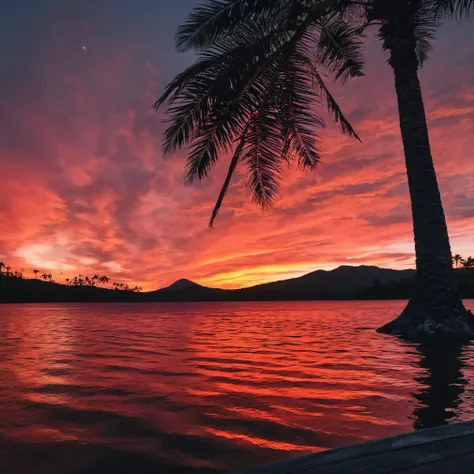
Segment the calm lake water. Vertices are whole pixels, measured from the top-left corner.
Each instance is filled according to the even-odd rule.
[[[448,422],[474,418],[474,350],[471,346],[437,349],[409,344],[376,333],[374,329],[397,315],[403,307],[403,302],[281,302],[275,303],[52,305],[0,305],[0,470],[1,474],[98,473],[196,473],[221,472]]]

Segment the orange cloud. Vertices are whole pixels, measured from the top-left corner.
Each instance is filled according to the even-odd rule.
[[[52,18],[44,44],[36,46],[41,60],[10,71],[8,88],[1,88],[0,135],[0,165],[3,177],[0,210],[0,259],[29,272],[36,267],[69,276],[99,272],[152,289],[184,277],[209,285],[232,288],[297,276],[318,268],[332,268],[342,264],[374,264],[402,269],[413,265],[412,225],[393,81],[378,44],[369,47],[367,75],[335,92],[364,141],[360,144],[341,136],[333,125],[323,135],[323,163],[315,173],[305,174],[292,168],[286,171],[279,201],[274,209],[264,215],[249,201],[245,187],[245,169],[236,176],[215,229],[208,229],[207,223],[226,170],[223,162],[205,184],[184,185],[185,152],[165,159],[161,153],[162,115],[153,113],[150,106],[164,84],[189,58],[178,58],[169,46],[166,54],[150,43],[141,29],[109,32],[83,21],[66,26]],[[474,211],[474,164],[471,140],[474,133],[474,68],[462,61],[454,62],[441,47],[421,73],[435,161],[455,252],[473,253]],[[76,37],[86,34],[93,44],[86,52],[75,46]],[[466,43],[455,48],[460,59],[472,53],[472,46]],[[450,75],[433,74],[438,66],[450,60]],[[441,35],[441,41],[457,41],[450,37]],[[142,42],[132,38],[141,33]]]

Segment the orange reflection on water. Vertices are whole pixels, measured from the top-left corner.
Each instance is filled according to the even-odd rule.
[[[376,333],[374,329],[401,311],[404,302],[290,302],[286,303],[256,303],[121,305],[32,305],[2,306],[0,333],[4,342],[0,347],[0,437],[15,446],[31,442],[50,459],[55,459],[54,444],[61,440],[73,449],[79,446],[86,465],[105,449],[114,449],[114,458],[130,451],[153,461],[159,470],[165,466],[190,470],[206,467],[222,471],[395,434],[449,419],[470,419],[474,410],[464,399],[464,386],[474,369],[466,357],[471,348],[452,350],[452,362],[440,371],[436,353]],[[68,464],[68,455],[61,460]],[[15,462],[23,462],[21,455]]]

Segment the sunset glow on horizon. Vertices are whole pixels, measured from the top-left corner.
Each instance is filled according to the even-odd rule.
[[[299,276],[317,269],[332,269],[342,265],[374,265],[399,269],[415,267],[410,205],[392,74],[378,42],[368,37],[366,76],[349,82],[342,88],[331,87],[362,140],[362,144],[342,136],[328,116],[328,129],[322,133],[323,162],[315,174],[289,169],[282,184],[281,197],[272,211],[262,213],[245,191],[245,168],[235,178],[214,229],[208,227],[209,218],[229,164],[224,158],[209,179],[200,184],[184,185],[185,150],[164,159],[161,150],[165,112],[155,113],[151,107],[167,82],[193,60],[193,55],[174,52],[174,30],[198,0],[151,2],[105,1],[64,2],[49,0],[42,2],[24,1],[24,9],[6,6],[8,21],[0,48],[0,167],[2,171],[2,195],[0,207],[0,260],[31,277],[33,268],[53,273],[57,281],[76,275],[106,274],[116,281],[131,282],[151,291],[184,277],[208,286],[235,288]],[[435,162],[454,253],[474,257],[474,58],[474,33],[471,23],[449,23],[440,30],[429,60],[420,72]]]

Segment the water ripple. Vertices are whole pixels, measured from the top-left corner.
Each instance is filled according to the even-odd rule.
[[[0,473],[67,472],[71,474],[109,472],[215,473],[394,434],[413,429],[458,420],[470,419],[474,416],[473,347],[456,347],[442,352],[401,342],[376,333],[374,329],[395,316],[402,308],[403,302],[285,302],[278,303],[123,305],[3,305],[0,321]]]

